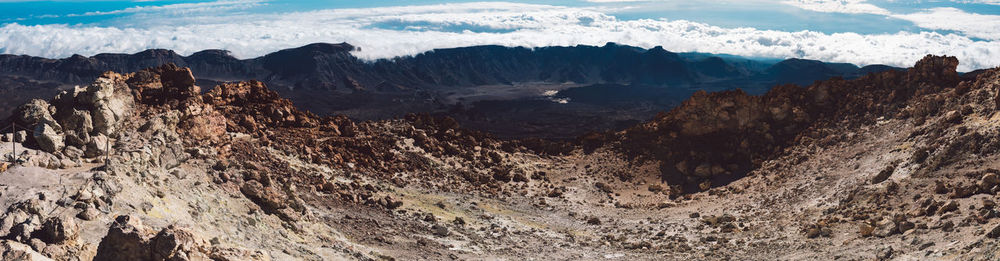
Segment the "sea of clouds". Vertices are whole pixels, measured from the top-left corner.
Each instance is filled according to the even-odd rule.
[[[669,51],[719,53],[756,57],[799,58],[864,65],[879,64],[907,67],[927,54],[944,54],[956,56],[961,60],[960,70],[967,71],[1000,65],[1000,16],[967,13],[953,8],[937,8],[909,14],[897,14],[857,1],[844,0],[834,1],[848,6],[837,8],[826,1],[800,0],[785,3],[812,11],[861,13],[883,15],[888,19],[907,19],[927,31],[872,34],[763,30],[749,27],[729,28],[682,20],[650,19],[625,20],[614,17],[612,7],[572,7],[501,2],[492,2],[326,10],[269,14],[238,12],[214,13],[210,10],[266,5],[263,1],[237,1],[191,8],[129,9],[127,22],[111,26],[50,24],[46,25],[24,25],[13,23],[0,26],[0,53],[23,54],[55,58],[76,54],[91,55],[102,53],[130,53],[152,48],[164,48],[187,54],[206,49],[227,49],[239,58],[251,58],[282,49],[318,42],[347,42],[362,48],[354,54],[364,59],[375,59],[416,54],[434,49],[489,44],[532,47],[550,46],[601,45],[611,42],[648,48],[662,46]],[[163,16],[164,11],[186,13]],[[81,15],[103,15],[98,12]]]

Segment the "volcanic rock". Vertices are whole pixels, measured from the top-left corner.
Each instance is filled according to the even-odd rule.
[[[116,218],[110,227],[107,234],[101,241],[98,247],[94,260],[110,261],[117,260],[145,260],[151,258],[151,249],[147,246],[148,240],[144,237],[147,233],[147,229],[137,217],[124,215]]]
[[[68,240],[75,240],[79,232],[79,228],[73,218],[49,217],[42,225],[41,229],[35,232],[35,237],[40,239],[46,243],[51,244],[59,244]]]

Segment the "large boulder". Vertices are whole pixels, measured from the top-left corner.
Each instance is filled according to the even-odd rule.
[[[93,83],[85,88],[77,89],[76,98],[76,105],[79,107],[90,108],[90,112],[93,131],[99,133],[107,135],[116,131],[117,125],[132,113],[134,104],[134,99],[128,86],[125,82],[125,77],[116,73],[109,72],[101,76]]]
[[[36,124],[33,133],[33,137],[40,149],[46,152],[53,153],[61,150],[65,147],[64,138],[52,125],[48,123]]]
[[[74,109],[66,118],[61,121],[67,144],[78,146],[86,145],[90,138],[90,134],[94,128],[91,113],[86,111]]]
[[[96,256],[94,258],[95,261],[108,260],[147,260],[151,257],[151,252],[148,246],[148,241],[145,237],[147,228],[142,223],[138,217],[125,215],[116,218],[110,227],[107,234],[102,240],[98,247]]]
[[[162,230],[154,237],[150,241],[150,247],[153,260],[209,260],[209,257],[201,251],[207,246],[206,242],[198,239],[194,234],[187,230],[173,227],[169,227]]]
[[[107,147],[110,145],[107,136],[100,134],[92,136],[88,142],[84,147],[84,156],[91,158],[100,156],[104,155],[107,151]]]

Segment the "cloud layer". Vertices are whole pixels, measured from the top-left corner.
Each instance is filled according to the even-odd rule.
[[[1000,15],[988,15],[968,13],[956,8],[945,7],[947,8],[935,8],[912,14],[898,15],[893,15],[892,17],[911,21],[918,26],[929,29],[958,31],[967,36],[983,39],[992,40],[1000,40]]]
[[[812,11],[834,13],[867,14],[890,15],[889,11],[880,7],[867,3],[866,0],[785,0],[783,3],[804,9]]]
[[[348,42],[363,48],[355,55],[367,59],[373,59],[415,54],[437,48],[492,44],[533,47],[547,46],[598,45],[615,42],[649,48],[659,45],[670,51],[721,53],[758,57],[799,58],[860,64],[887,64],[897,66],[910,66],[926,54],[947,54],[959,57],[962,61],[960,71],[1000,66],[1000,42],[976,40],[959,33],[913,32],[868,35],[849,33],[828,34],[809,31],[788,32],[750,28],[725,28],[690,21],[654,19],[620,20],[603,9],[491,2],[479,3],[330,10],[263,15],[188,16],[167,22],[162,25],[152,24],[134,27],[102,27],[82,25],[46,25],[30,26],[10,24],[0,27],[0,52],[50,57],[64,57],[74,54],[91,55],[106,52],[136,52],[150,48],[165,48],[188,54],[205,49],[226,49],[243,58],[254,57],[278,50],[316,42]],[[939,25],[927,24],[922,26],[954,27],[947,24]]]

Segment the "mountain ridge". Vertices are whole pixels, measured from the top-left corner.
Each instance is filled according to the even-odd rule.
[[[438,49],[416,55],[371,61],[363,60],[350,53],[358,48],[346,43],[315,43],[295,48],[285,49],[256,58],[240,59],[223,50],[204,50],[185,56],[167,49],[152,49],[132,54],[100,54],[89,57],[77,55],[61,59],[52,59],[13,55],[0,55],[0,77],[13,84],[0,88],[0,92],[13,99],[0,104],[0,115],[8,114],[12,106],[90,81],[106,71],[132,72],[165,64],[191,68],[201,86],[211,86],[230,81],[259,80],[305,109],[321,115],[343,114],[357,120],[375,120],[399,117],[412,112],[440,113],[453,116],[465,125],[511,137],[540,136],[550,138],[571,138],[584,132],[614,129],[625,124],[649,119],[658,112],[672,108],[696,90],[717,91],[741,88],[751,94],[761,94],[774,85],[789,83],[804,85],[832,77],[854,78],[866,73],[895,69],[891,67],[865,67],[792,59],[773,64],[730,56],[674,53],[659,47],[648,49],[610,43],[600,46],[547,47],[529,48],[491,45]],[[625,90],[614,103],[575,101],[568,96],[587,97],[615,90]],[[547,91],[562,91],[577,87],[589,87],[557,96],[570,105],[556,106],[543,94]]]
[[[13,75],[46,77],[75,84],[88,82],[105,71],[131,72],[168,63],[190,68],[201,77],[225,76],[258,77],[252,79],[277,81],[276,77],[287,80],[298,74],[311,73],[323,69],[349,77],[362,79],[366,87],[376,86],[380,80],[394,80],[396,84],[408,84],[420,87],[447,85],[510,83],[514,77],[494,77],[490,79],[430,79],[423,75],[414,75],[420,71],[414,67],[440,63],[444,59],[454,59],[466,62],[475,59],[493,62],[500,61],[496,58],[512,54],[518,57],[504,57],[499,60],[548,55],[547,52],[566,60],[591,63],[616,59],[625,59],[608,66],[623,65],[639,61],[639,68],[653,70],[643,72],[631,77],[625,77],[622,71],[606,70],[593,83],[644,83],[649,84],[690,83],[688,68],[678,65],[685,62],[678,53],[669,52],[660,47],[647,49],[610,43],[603,46],[543,47],[531,48],[490,45],[437,49],[415,55],[368,61],[362,60],[349,53],[357,48],[349,44],[314,43],[300,47],[280,50],[260,57],[241,59],[232,56],[229,51],[218,49],[208,49],[184,56],[167,49],[150,49],[132,54],[104,53],[88,57],[79,55],[58,59],[6,54],[0,56],[0,72]],[[562,81],[574,79],[586,84],[588,78],[578,74],[584,71],[562,68],[553,73],[523,76],[521,81],[544,80]],[[407,68],[407,72],[394,75],[387,73],[377,80],[364,79],[369,72],[351,71],[367,65],[367,70],[384,72],[393,68],[393,64],[397,68]],[[652,75],[663,72],[672,73],[682,79],[657,79]],[[707,60],[718,66],[733,66],[717,56]],[[554,58],[538,58],[544,66],[558,63]],[[65,76],[53,77],[37,70],[50,69]],[[336,77],[326,77],[340,88],[344,86],[343,80]],[[504,68],[499,64],[487,65],[479,67],[511,70],[515,68]],[[856,72],[843,70],[841,76],[855,76]],[[848,64],[832,64],[819,62],[815,65],[842,66]],[[319,68],[316,66],[330,66],[343,65],[339,68]],[[227,68],[213,70],[212,66],[232,66]],[[682,70],[678,72],[659,70],[665,68]],[[287,82],[277,87],[296,86]],[[812,61],[800,59],[789,59],[784,61]],[[293,63],[301,63],[309,66],[299,67]],[[319,58],[336,59],[325,61],[315,60]],[[696,62],[707,62],[702,59],[695,59]],[[590,59],[582,57],[588,56],[598,56]],[[591,52],[598,55],[582,55]]]

